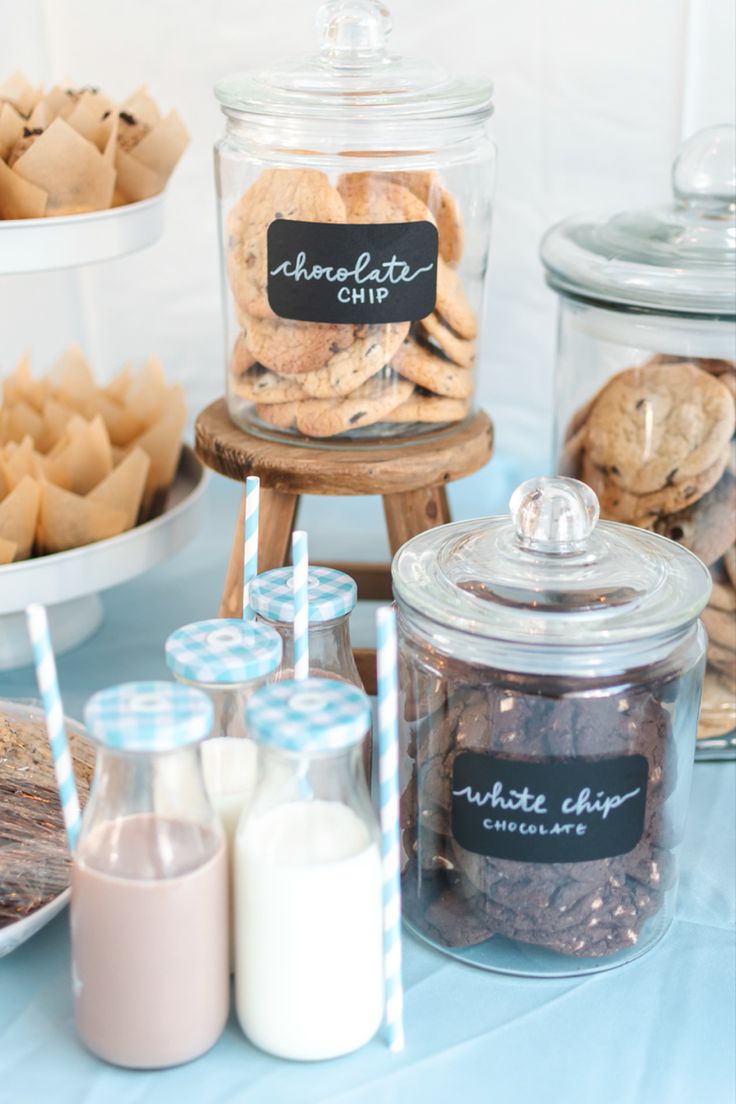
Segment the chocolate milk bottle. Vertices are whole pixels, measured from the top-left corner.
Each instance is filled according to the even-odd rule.
[[[196,743],[210,731],[213,710],[209,698],[196,689],[171,683],[134,683],[104,691],[92,697],[84,713],[88,731],[99,746],[95,777],[73,858],[71,915],[72,969],[76,1025],[81,1039],[92,1052],[111,1063],[133,1068],[156,1068],[187,1062],[208,1050],[219,1037],[228,1015],[228,872],[224,835],[206,795]]]

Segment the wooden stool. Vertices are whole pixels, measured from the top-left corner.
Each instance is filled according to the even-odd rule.
[[[224,398],[203,409],[196,421],[196,451],[201,460],[215,471],[243,484],[248,474],[260,477],[259,571],[285,565],[301,494],[345,496],[378,494],[382,496],[391,556],[408,538],[450,520],[445,484],[477,471],[488,461],[492,452],[493,430],[489,417],[481,411],[449,430],[395,445],[325,447],[267,440],[237,428],[229,419]],[[241,616],[242,601],[244,498],[241,502],[219,613],[221,617]],[[392,600],[390,565],[370,563],[328,563],[356,580],[359,599],[388,601]],[[375,693],[375,652],[371,649],[355,649],[356,662],[367,691]]]

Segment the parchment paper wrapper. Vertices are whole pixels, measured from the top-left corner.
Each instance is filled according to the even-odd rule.
[[[115,171],[108,158],[63,119],[58,116],[18,160],[11,171],[32,185],[45,191],[47,195],[46,216],[80,213],[110,208],[115,184]]]
[[[114,201],[115,206],[150,198],[163,190],[175,166],[189,142],[189,136],[178,113],[173,110],[163,119],[128,153],[117,146],[115,164],[117,172]]]
[[[45,478],[59,487],[81,495],[86,495],[113,471],[113,462],[109,437],[103,421],[99,415],[89,423],[75,415],[69,422],[64,435],[44,463]]]
[[[64,551],[117,535],[124,531],[126,519],[125,512],[76,494],[46,482],[42,490],[38,530],[38,544],[40,552],[49,553]]]
[[[30,556],[35,535],[41,497],[39,483],[29,476],[25,476],[18,484],[0,503],[0,538],[16,545],[15,559],[25,559]]]
[[[125,518],[124,529],[130,529],[136,524],[140,510],[147,478],[150,467],[150,459],[143,449],[137,447],[132,449],[107,478],[89,493],[88,500],[123,512]]]
[[[21,115],[28,117],[43,95],[42,86],[34,87],[20,71],[16,71],[0,84],[0,102],[6,102],[12,105]]]
[[[0,565],[7,564],[13,562],[17,549],[17,544],[14,542],[0,538]]]

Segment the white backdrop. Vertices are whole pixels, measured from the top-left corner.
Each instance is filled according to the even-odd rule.
[[[611,211],[668,197],[670,164],[680,139],[700,126],[733,120],[736,91],[734,71],[734,5],[730,0],[437,0],[388,0],[394,19],[393,48],[399,52],[429,56],[453,68],[491,76],[496,86],[496,112],[490,127],[500,150],[485,341],[481,366],[481,399],[496,421],[500,452],[515,455],[519,472],[527,476],[546,462],[555,335],[555,302],[542,277],[537,251],[541,233],[559,217],[581,210]],[[121,96],[146,81],[163,108],[178,107],[193,139],[171,182],[165,236],[154,249],[122,260],[71,272],[0,279],[0,374],[30,349],[37,367],[47,364],[71,339],[80,341],[101,373],[107,374],[126,360],[158,352],[171,375],[187,385],[193,411],[221,390],[221,338],[211,147],[222,125],[211,87],[221,75],[315,46],[312,0],[25,0],[0,0],[0,75],[18,68],[49,83],[68,76]],[[486,512],[475,496],[464,512]]]

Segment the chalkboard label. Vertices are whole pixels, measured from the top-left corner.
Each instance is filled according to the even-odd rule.
[[[452,832],[457,842],[467,850],[493,857],[523,862],[555,863],[584,862],[624,854],[633,849],[642,837],[646,802],[648,767],[645,757],[636,755],[600,760],[581,760],[538,763],[506,760],[474,752],[463,752],[454,762],[452,800]]]
[[[427,316],[435,309],[438,241],[437,229],[428,221],[388,224],[323,224],[277,218],[268,228],[268,300],[274,313],[283,318],[311,322],[362,324],[415,321]]]

